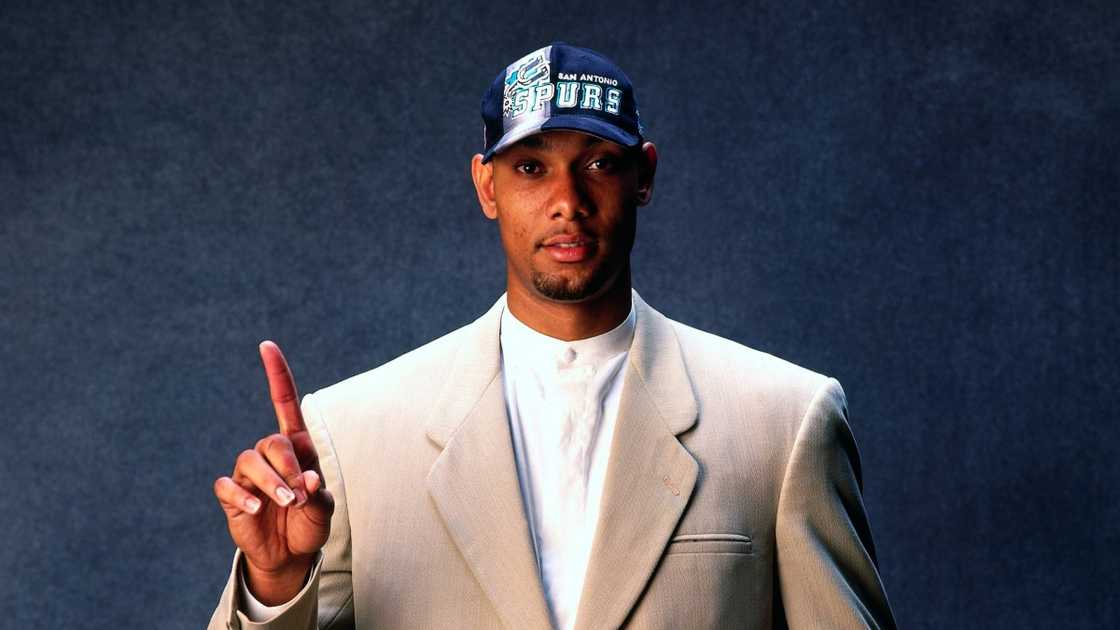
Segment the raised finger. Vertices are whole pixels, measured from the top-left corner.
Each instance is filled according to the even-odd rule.
[[[294,492],[296,496],[296,504],[301,505],[307,501],[307,493],[301,468],[291,441],[285,436],[281,434],[274,434],[261,439],[256,445],[256,449]]]
[[[272,341],[266,340],[260,344],[259,349],[269,386],[271,399],[273,403],[281,433],[288,435],[306,430],[299,404],[298,396],[293,377],[285,358],[279,347]]]
[[[214,492],[222,506],[230,516],[243,512],[253,515],[258,513],[261,507],[261,501],[253,494],[233,481],[230,477],[224,476],[217,479],[214,484]]]
[[[238,457],[232,480],[242,486],[251,485],[264,493],[278,505],[284,507],[290,505],[296,498],[294,492],[258,451],[254,450],[246,450]]]

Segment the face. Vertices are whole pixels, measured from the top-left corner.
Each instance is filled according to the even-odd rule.
[[[649,202],[656,154],[651,142],[635,150],[579,132],[556,130],[530,136],[494,156],[489,165],[481,165],[481,157],[476,155],[472,169],[485,216],[498,221],[500,234],[507,259],[509,291],[523,291],[532,298],[566,302],[590,300],[606,292],[629,268],[629,256],[634,242],[637,207]]]

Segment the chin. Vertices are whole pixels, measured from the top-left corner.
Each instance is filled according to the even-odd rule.
[[[552,301],[574,303],[585,301],[598,297],[606,292],[616,282],[621,270],[617,270],[609,275],[600,269],[587,276],[574,279],[566,277],[561,274],[551,274],[535,271],[532,275],[532,284],[538,294]]]

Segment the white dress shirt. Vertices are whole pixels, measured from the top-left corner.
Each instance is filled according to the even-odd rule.
[[[599,511],[600,502],[627,359],[637,318],[632,300],[629,315],[612,330],[590,338],[566,341],[542,334],[517,319],[505,305],[504,295],[500,335],[504,389],[520,486],[537,556],[540,577],[556,629],[573,629]],[[266,606],[254,598],[241,579],[241,610],[251,621],[269,621],[291,605]]]
[[[543,335],[517,319],[507,307],[502,313],[500,334],[505,394],[521,490],[535,545],[542,584],[556,627],[562,630],[573,628],[598,516],[603,485],[629,348],[633,336],[635,316],[633,304],[627,318],[612,330],[589,338],[569,342]]]

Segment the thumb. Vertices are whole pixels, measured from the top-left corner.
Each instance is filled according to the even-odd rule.
[[[319,525],[328,526],[334,510],[334,499],[319,475],[315,470],[307,470],[302,473],[304,485],[307,491],[308,499],[306,503],[298,508],[310,520]]]
[[[311,469],[302,472],[304,484],[308,492],[312,494],[325,487],[322,479],[316,471]]]

